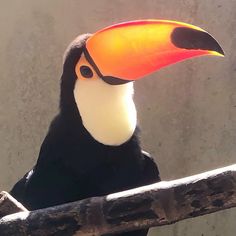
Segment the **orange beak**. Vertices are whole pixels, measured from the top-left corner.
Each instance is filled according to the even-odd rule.
[[[85,55],[98,73],[105,81],[111,84],[118,84],[139,79],[165,66],[196,56],[207,55],[224,56],[223,50],[214,38],[201,28],[188,24],[180,22],[163,20],[142,20],[123,23],[108,27],[97,32],[88,39],[86,43]]]

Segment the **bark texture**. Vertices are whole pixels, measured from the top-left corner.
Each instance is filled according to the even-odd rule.
[[[27,211],[27,209],[19,202],[15,199],[8,193],[4,191],[3,190],[0,194],[0,218],[7,215],[23,211]]]
[[[91,236],[122,232],[144,228],[169,224],[185,219],[207,214],[236,206],[236,165],[232,165],[227,167],[218,169],[211,171],[177,180],[162,182],[101,197],[96,197],[80,201],[30,212],[25,211],[5,216],[0,219],[0,236],[17,235],[21,236],[26,235],[38,236],[41,235],[66,235]],[[5,204],[0,204],[0,213],[1,207]]]

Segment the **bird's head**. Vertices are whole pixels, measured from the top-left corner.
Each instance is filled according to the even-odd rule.
[[[67,50],[64,63],[64,68],[62,80],[62,100],[63,98],[63,90],[68,89],[73,92],[70,94],[65,93],[68,104],[61,105],[70,107],[72,101],[76,104],[84,126],[91,135],[98,141],[104,144],[111,145],[119,145],[128,140],[133,133],[136,126],[136,111],[132,100],[133,88],[133,81],[140,79],[151,73],[171,64],[193,57],[205,55],[223,56],[224,52],[218,43],[211,35],[201,28],[188,24],[180,22],[163,20],[140,20],[113,25],[103,29],[91,35],[89,34],[80,36],[74,40]]]

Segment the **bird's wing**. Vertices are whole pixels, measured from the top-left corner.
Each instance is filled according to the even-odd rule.
[[[143,150],[142,151],[144,164],[143,173],[143,179],[144,183],[142,184],[150,184],[161,181],[159,170],[157,165],[154,160],[149,153]]]
[[[20,202],[23,202],[27,186],[27,184],[29,180],[33,173],[34,169],[33,169],[28,172],[15,184],[10,192],[10,194]]]

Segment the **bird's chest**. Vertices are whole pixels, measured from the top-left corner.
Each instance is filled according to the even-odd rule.
[[[133,99],[133,87],[132,83],[118,86],[111,86],[98,79],[93,81],[81,80],[77,80],[74,89],[74,95],[78,110],[82,119],[82,123],[85,128],[96,141],[105,145],[118,146],[126,142],[133,134],[136,127],[136,111]]]
[[[97,152],[97,155],[92,157],[88,156],[78,165],[73,165],[74,170],[78,183],[82,186],[80,191],[85,191],[87,195],[86,197],[93,196],[104,195],[113,192],[120,191],[137,186],[140,180],[141,176],[141,170],[138,161],[128,160],[129,157],[123,156],[117,157],[116,155],[112,156],[101,157]],[[109,160],[105,158],[110,158]]]

